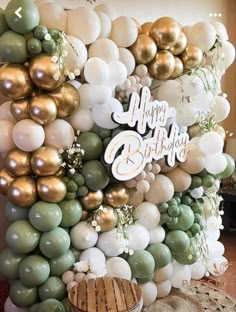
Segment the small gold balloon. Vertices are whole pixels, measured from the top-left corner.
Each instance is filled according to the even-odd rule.
[[[101,229],[101,232],[103,232],[111,230],[116,226],[118,218],[117,215],[116,211],[113,208],[106,205],[103,205],[103,209],[100,210],[96,212],[95,217],[96,218],[94,218],[97,223],[98,227],[99,225]]]
[[[112,185],[107,188],[104,193],[104,202],[108,205],[114,208],[119,208],[124,206],[128,203],[129,197],[129,193],[127,188],[124,184],[120,183],[118,183],[113,185]]]
[[[65,170],[62,166],[56,174],[55,173],[56,176],[61,178],[65,176]]]
[[[14,100],[22,99],[28,96],[32,93],[33,90],[32,83],[29,76],[27,69],[22,65],[14,64],[9,64],[2,66],[0,69],[0,93],[3,93],[5,96]]]
[[[0,192],[2,195],[6,195],[8,191],[8,189],[10,185],[14,180],[14,177],[10,175],[6,168],[4,168],[0,170]]]
[[[188,127],[188,132],[190,139],[196,137],[201,136],[200,127],[198,123],[195,124]]]
[[[175,61],[174,57],[171,52],[170,52],[166,50],[162,50],[158,51],[155,57],[152,62],[148,64],[148,68],[149,72],[154,79],[161,80],[165,80],[169,78],[173,72],[175,67]]]
[[[8,200],[15,205],[21,207],[29,207],[33,205],[37,200],[36,186],[33,178],[24,176],[25,177],[19,177],[14,180],[9,187],[7,195],[8,196]]]
[[[225,130],[222,126],[218,125],[217,125],[213,128],[213,132],[214,131],[221,135],[221,136],[224,141],[226,137],[226,133]]]
[[[69,83],[66,82],[61,85],[56,89],[52,92],[50,94],[53,98],[57,106],[57,115],[61,118],[65,118],[71,116],[79,106],[80,100],[79,92],[78,92],[76,88]]]
[[[135,59],[137,64],[147,64],[151,62],[155,56],[157,51],[157,47],[155,42],[149,35],[143,34],[139,34],[141,35],[138,35],[137,39],[134,44],[130,47],[130,50],[134,56]]]
[[[185,34],[181,31],[180,30],[180,34],[175,45],[170,48],[170,52],[174,55],[178,55],[182,53],[185,49],[187,45],[187,38]]]
[[[97,208],[102,204],[103,200],[103,192],[100,190],[96,191],[89,191],[86,196],[82,197],[80,200],[82,204],[84,209],[88,211],[89,211],[93,210]]]
[[[18,121],[25,119],[29,119],[28,106],[29,100],[27,99],[23,99],[21,100],[12,101],[11,103],[10,110],[13,117]]]
[[[174,58],[175,60],[175,65],[174,70],[171,75],[170,78],[173,79],[179,76],[183,73],[184,68],[182,60],[178,57],[175,56]]]
[[[141,33],[148,35],[149,35],[151,29],[153,25],[153,22],[147,22],[141,25]]]
[[[65,184],[62,180],[62,179],[56,176],[48,176],[46,177],[42,177],[38,178],[37,183],[37,189],[39,197],[44,201],[53,203],[57,203],[63,200],[66,195],[67,191],[66,185]]]
[[[193,45],[189,44],[186,48],[185,50],[180,56],[183,62],[185,67],[188,69],[192,69],[197,67],[201,64],[203,57],[203,53],[201,49]]]
[[[56,119],[57,113],[57,107],[55,102],[53,98],[50,96],[46,94],[40,94],[33,97],[32,98],[29,103],[28,109],[30,117],[36,122],[42,125],[44,125],[48,124],[54,120]]]
[[[163,17],[161,18],[160,18],[154,22],[150,32],[150,36],[156,41],[157,46],[161,49],[168,49],[175,45],[178,39],[180,32],[180,28],[178,22],[173,19],[174,18],[168,17]]]
[[[36,56],[30,61],[29,68],[29,73],[31,78],[33,82],[38,88],[48,90],[52,90],[56,88],[63,82],[64,78],[64,76],[62,72],[60,72],[59,67],[57,63],[52,62],[51,57],[51,55],[44,54],[40,54]]]
[[[33,171],[35,175],[40,176],[47,176],[56,174],[60,169],[61,167],[62,162],[62,158],[60,154],[56,148],[49,146],[43,146],[33,152],[31,159],[31,166]]]
[[[17,148],[16,148],[7,153],[7,154],[4,160],[4,164],[9,173],[15,177],[24,176],[30,175],[31,171],[30,161],[31,157],[31,154],[27,152],[21,150]]]

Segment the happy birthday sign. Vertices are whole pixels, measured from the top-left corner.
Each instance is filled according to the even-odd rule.
[[[112,173],[115,178],[121,181],[129,180],[135,177],[144,169],[145,165],[153,160],[158,160],[166,156],[166,161],[169,166],[174,166],[176,158],[180,163],[186,160],[189,137],[187,133],[179,133],[179,127],[175,123],[171,125],[168,132],[165,127],[169,118],[175,117],[176,113],[174,108],[169,108],[167,101],[151,101],[151,94],[148,87],[143,87],[140,95],[136,92],[132,93],[129,104],[129,110],[126,112],[115,112],[112,117],[115,122],[119,124],[126,124],[132,128],[136,127],[137,131],[131,130],[123,131],[114,137],[107,146],[104,157],[106,163],[112,164]],[[119,151],[123,147],[122,152]]]

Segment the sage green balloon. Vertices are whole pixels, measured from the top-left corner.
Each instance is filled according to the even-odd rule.
[[[229,155],[225,153],[223,153],[223,154],[227,161],[227,165],[224,171],[219,174],[218,176],[222,179],[223,179],[227,178],[231,176],[235,170],[235,162],[233,158]]]
[[[194,214],[192,210],[189,206],[182,204],[179,205],[180,212],[178,216],[178,222],[175,224],[167,224],[168,229],[173,230],[180,230],[185,231],[189,229],[190,229],[194,222]]]
[[[64,283],[62,282],[61,278],[52,276],[50,277],[49,277],[47,281],[38,288],[38,292],[39,296],[42,301],[48,299],[53,299],[62,300],[66,295],[66,287]]]
[[[153,257],[148,251],[144,250],[136,250],[138,251],[134,251],[134,254],[130,256],[129,255],[128,262],[129,263],[133,276],[134,276],[138,278],[144,278],[148,277],[154,272],[155,266],[155,262]]]
[[[140,284],[144,284],[148,282],[153,280],[154,275],[154,271],[150,276],[143,278],[136,278],[139,285]]]
[[[32,225],[39,230],[43,232],[48,231],[50,231],[58,227],[61,222],[62,218],[62,213],[60,208],[57,204],[40,201],[36,203],[30,208],[29,213],[29,219]]]
[[[1,7],[0,9],[0,36],[9,29],[9,27],[6,21],[5,16],[4,10]]]
[[[42,301],[37,308],[36,312],[66,312],[66,311],[63,304],[59,301],[55,299],[47,299],[43,301]]]
[[[75,259],[73,252],[70,250],[67,251],[67,252],[60,256],[49,260],[50,270],[50,274],[53,276],[57,276],[61,277],[65,271],[71,270],[73,266],[74,263],[76,262]]]
[[[33,305],[28,309],[28,312],[37,312],[37,308],[39,307],[40,303],[37,303]]]
[[[25,220],[18,220],[11,224],[8,228],[6,232],[6,241],[8,245],[12,250],[12,251],[16,253],[23,254],[28,253],[34,250],[37,246],[39,242],[40,238],[40,232],[31,225],[29,221]]]
[[[80,134],[77,140],[77,143],[79,143],[81,147],[84,151],[84,160],[86,161],[99,159],[103,151],[103,143],[100,137],[96,134],[92,132],[85,132]]]
[[[60,225],[60,226],[65,227],[70,227],[76,224],[80,221],[82,214],[83,210],[81,205],[79,201],[75,199],[76,200],[63,200],[63,201],[59,203],[59,205],[61,209],[62,215],[62,219]]]
[[[39,12],[36,6],[32,0],[10,0],[5,10],[5,14],[6,20],[10,28],[16,32],[22,34],[26,34],[32,32],[35,27],[39,24],[40,17]],[[15,12],[20,8],[18,16]]]
[[[26,40],[23,36],[16,33],[10,30],[9,30],[2,34],[0,38],[0,55],[1,55],[4,62],[20,64],[25,62],[27,60],[28,54],[27,49]]]
[[[61,301],[64,307],[66,312],[73,312],[72,308],[71,307],[70,303],[67,297],[65,298]]]
[[[197,253],[197,249],[193,242],[190,246],[186,251],[179,255],[175,255],[174,257],[177,262],[184,265],[190,265],[196,262],[198,258]]]
[[[44,258],[38,255],[32,255],[27,257],[20,263],[19,270],[19,276],[24,285],[32,287],[35,287],[40,285],[45,282],[48,278],[50,273],[50,267],[48,261]]]
[[[20,281],[14,281],[11,286],[9,295],[12,302],[17,306],[22,308],[26,308],[31,306],[35,303],[36,303],[38,298],[37,289],[36,287],[30,287],[26,286]]]
[[[18,273],[20,262],[24,259],[26,255],[18,254],[13,253],[9,248],[5,248],[0,255],[0,271],[3,276],[10,280],[15,280],[19,279],[19,275]]]
[[[77,249],[73,246],[71,246],[70,249],[72,252],[75,258],[75,262],[79,261],[80,257],[80,255],[81,251]]]
[[[6,205],[5,206],[5,215],[8,221],[11,222],[12,222],[23,219],[28,219],[29,210],[28,208],[24,208],[16,206],[10,202],[8,201]]]
[[[62,255],[69,249],[70,243],[70,237],[68,233],[63,229],[59,227],[57,227],[57,228],[53,230],[48,232],[44,232],[41,236],[40,242],[39,245],[41,251],[46,257],[50,258],[54,258],[58,257]]]
[[[190,245],[190,240],[187,234],[184,232],[180,230],[172,230],[174,231],[169,231],[166,235],[166,237],[164,243],[168,246],[170,250],[173,255],[180,255],[188,249]]]
[[[100,161],[96,160],[92,160],[87,162],[83,165],[82,172],[82,173],[85,179],[86,185],[90,190],[96,191],[102,189],[103,189],[107,186],[109,182],[109,178],[108,174],[106,170]]]
[[[164,267],[170,263],[171,259],[171,254],[170,250],[165,244],[159,243],[152,243],[147,249],[147,251],[151,253],[154,258],[155,262],[155,269]]]

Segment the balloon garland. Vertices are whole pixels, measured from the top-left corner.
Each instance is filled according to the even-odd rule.
[[[5,311],[51,311],[52,307],[62,311],[72,311],[66,294],[81,281],[93,278],[107,276],[124,278],[138,283],[142,291],[144,307],[150,305],[154,300],[168,295],[172,287],[178,288],[192,279],[200,279],[207,274],[222,275],[227,268],[227,260],[223,257],[224,247],[218,240],[222,228],[219,189],[219,180],[230,176],[236,168],[231,157],[223,152],[225,132],[217,123],[228,117],[230,105],[221,89],[221,76],[235,59],[235,49],[229,41],[225,26],[218,22],[212,23],[202,22],[183,27],[171,17],[164,17],[141,25],[134,19],[127,17],[114,17],[108,6],[84,7],[66,11],[56,3],[46,2],[38,7],[30,0],[10,0],[5,10],[0,9],[0,54],[4,63],[0,70],[0,92],[10,100],[0,106],[0,150],[4,168],[0,170],[0,193],[8,197],[5,213],[10,223],[6,233],[7,248],[0,254],[0,268],[2,273],[11,283],[10,293],[5,305]],[[127,146],[132,147],[128,135],[140,135],[144,143],[151,139],[151,132],[158,128],[164,134],[169,132],[160,149],[166,149],[163,155],[147,161],[135,176],[125,179],[116,179],[114,163],[107,162],[106,154],[120,137],[121,147],[115,153],[118,158],[124,154]],[[147,105],[141,112],[140,118],[147,118],[144,132],[138,131],[139,121],[131,126],[131,119],[118,123],[118,118],[126,118],[131,112],[132,103],[139,103],[135,111],[140,113],[142,102]],[[184,148],[190,147],[184,158],[175,160],[173,166],[167,166],[164,155],[168,156],[174,148],[174,144],[184,144]],[[168,148],[163,147],[175,129],[179,138],[190,138],[189,142],[174,141]],[[15,12],[20,5],[24,18],[16,18]],[[121,167],[124,177],[128,174],[132,165]],[[127,159],[135,165],[138,160],[128,154]],[[156,115],[156,124],[152,124],[152,117]],[[161,123],[162,112],[166,123]]]

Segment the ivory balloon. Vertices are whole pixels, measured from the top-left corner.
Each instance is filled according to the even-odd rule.
[[[166,297],[167,297],[171,290],[172,286],[170,281],[168,280],[158,283],[156,283],[157,291],[157,298],[160,299]]]
[[[127,261],[123,259],[120,257],[110,257],[106,262],[107,272],[106,276],[109,277],[115,277],[131,280],[132,274],[130,267]]]
[[[155,57],[152,61],[148,66],[149,72],[154,79],[161,80],[165,80],[169,78],[173,72],[175,67],[175,61],[174,57],[171,52],[170,52],[166,50],[161,50],[159,51],[158,51]]]
[[[174,194],[174,185],[170,179],[168,177],[161,174],[157,174],[154,181],[150,186],[150,190],[145,194],[145,199],[149,202],[154,203],[152,204],[157,204],[169,201],[173,196]]]
[[[11,123],[16,123],[16,120],[11,111],[11,107],[12,103],[11,101],[8,101],[0,105],[0,120],[7,120],[13,122]]]
[[[225,25],[218,21],[215,20],[211,22],[211,23],[215,29],[216,31],[216,35],[218,35],[221,42],[224,42],[228,40],[228,35]]]
[[[48,2],[49,3],[45,3],[40,6],[39,7],[40,19],[40,23],[48,28],[55,28],[60,30],[64,32],[66,31],[67,21],[67,15],[65,11],[61,6],[56,3]]]
[[[96,57],[106,62],[106,63],[110,63],[112,61],[117,61],[119,58],[119,51],[117,45],[111,40],[107,38],[100,38],[90,45],[89,50],[89,58]]]
[[[177,80],[166,80],[157,90],[157,99],[161,101],[167,101],[170,106],[172,106],[176,107],[181,100],[182,96],[182,88],[180,84]],[[173,90],[172,91],[170,94],[169,90]]]
[[[103,12],[96,12],[100,20],[101,26],[101,32],[100,30],[99,38],[108,38],[110,36],[112,27],[112,23],[111,19],[109,15]]]
[[[143,304],[144,306],[148,306],[152,304],[155,300],[157,296],[158,293],[157,288],[154,282],[151,281],[144,284],[139,284],[140,289],[141,288],[143,300]]]
[[[25,119],[29,119],[30,118],[28,110],[29,100],[27,99],[24,99],[20,100],[12,101],[11,104],[10,108],[12,116],[18,121]]]
[[[150,244],[157,243],[162,243],[164,241],[165,237],[165,231],[163,227],[159,225],[156,228],[149,230],[150,240]]]
[[[153,204],[148,202],[144,202],[142,203],[136,207],[135,214],[136,214],[137,222],[149,230],[153,229],[157,227],[160,221],[160,213],[156,205]]]
[[[195,149],[189,152],[188,152],[186,161],[184,162],[179,164],[180,167],[188,173],[192,174],[196,174],[201,172],[205,167],[205,157],[202,151],[198,149]]]
[[[138,30],[135,22],[132,18],[124,16],[121,16],[112,21],[112,26],[111,37],[109,38],[115,42],[118,47],[123,47],[125,48],[130,46],[136,41],[138,34]]]
[[[207,52],[211,49],[215,42],[216,38],[216,31],[214,27],[210,23],[206,22],[198,22],[191,27],[187,36],[188,42],[188,43],[196,46],[202,50],[202,52]]]
[[[82,202],[83,208],[87,211],[94,210],[100,206],[102,204],[103,200],[103,192],[100,190],[96,191],[89,191],[86,196],[80,198],[81,204]]]
[[[0,170],[0,193],[4,195],[8,195],[7,194],[10,184],[14,181],[14,177],[12,176],[8,173],[7,169],[4,168]]]
[[[201,49],[194,45],[190,44],[189,43],[186,47],[186,48],[182,54],[180,56],[183,62],[185,67],[188,69],[192,69],[197,67],[201,64],[203,56],[203,53]]]
[[[144,250],[148,245],[150,241],[150,236],[148,230],[143,226],[139,224],[132,224],[134,225],[129,225],[126,230],[128,235],[129,247],[132,250]]]
[[[230,112],[230,105],[228,101],[225,97],[220,96],[216,96],[215,99],[215,104],[212,109],[212,113],[214,113],[215,114],[214,119],[216,122],[220,122],[227,118]]]
[[[156,269],[154,272],[154,276],[153,280],[158,283],[163,282],[171,278],[171,277],[173,273],[173,265],[174,264],[170,263],[164,267]]]
[[[84,221],[80,222],[71,228],[70,235],[72,245],[78,249],[78,250],[82,250],[87,249],[93,247],[96,243],[98,238],[98,234],[94,228],[88,223]]]
[[[85,132],[90,131],[93,127],[94,123],[92,113],[90,109],[83,108],[79,108],[70,116],[68,120],[71,125],[75,131],[79,130],[81,132]]]
[[[185,32],[180,31],[180,33],[176,42],[170,49],[170,52],[174,55],[178,55],[182,53],[185,49],[187,45],[187,38],[185,34],[183,33]]]
[[[153,25],[153,22],[145,22],[145,23],[141,25],[141,33],[148,35],[149,35],[150,32]]]
[[[211,131],[202,135],[202,136],[199,141],[199,147],[201,151],[207,155],[209,155],[222,152],[224,143],[222,137],[217,132]],[[211,144],[208,143],[211,142]]]
[[[113,87],[121,84],[126,80],[127,76],[127,71],[126,67],[122,62],[118,61],[113,61],[109,63],[109,68],[110,72],[109,77],[109,85],[111,85]]]
[[[112,4],[103,3],[98,5],[94,8],[95,13],[102,12],[108,15],[111,19],[112,20],[114,20],[116,17],[116,12],[114,6],[112,6]]]
[[[31,153],[25,152],[17,148],[12,150],[11,150],[6,156],[4,160],[4,164],[9,173],[16,177],[19,176],[25,176],[30,175],[31,171],[30,161],[31,157]]]
[[[84,67],[84,75],[86,80],[91,84],[104,84],[108,81],[109,75],[109,68],[106,62],[104,61],[98,57],[91,57],[86,63]]]
[[[44,201],[52,203],[57,203],[63,200],[66,195],[67,189],[65,183],[59,177],[55,176],[49,176],[45,177],[42,177],[38,178],[37,183],[37,190],[38,194],[42,201]]]
[[[134,70],[135,66],[135,59],[132,53],[126,48],[119,48],[119,60],[125,65],[127,70],[127,74],[128,76],[132,74]]]
[[[142,203],[144,199],[144,194],[139,192],[138,192],[136,188],[133,188],[129,189],[129,199],[128,204],[133,206],[135,207]]]
[[[166,173],[167,177],[171,180],[174,186],[175,192],[182,192],[186,190],[190,187],[192,179],[191,180],[191,175],[180,168],[178,167],[168,173]]]
[[[175,56],[174,58],[175,60],[175,65],[174,70],[171,75],[170,78],[172,79],[176,78],[182,74],[183,72],[184,67],[183,64],[182,60],[178,57]]]
[[[224,42],[223,42],[222,46],[218,49],[217,48],[217,53],[215,57],[216,59],[216,65],[218,69],[224,72],[233,62],[235,58],[235,49],[233,45],[233,44],[228,41]]]
[[[14,148],[15,147],[15,143],[13,138],[12,140],[12,134],[14,129],[14,125],[11,121],[5,120],[0,120],[0,130],[1,128],[0,135],[0,152],[7,152]]]
[[[87,83],[80,85],[82,86],[78,89],[80,96],[80,107],[83,108],[81,107],[88,109],[88,108],[92,108],[97,104],[101,105],[107,102],[111,99],[112,95],[112,91],[110,87],[106,86],[98,85],[85,84]]]
[[[147,64],[151,62],[155,56],[157,51],[157,47],[155,42],[149,35],[143,34],[139,34],[141,35],[138,35],[137,39],[134,44],[130,47],[130,49],[135,58],[137,64]]]

